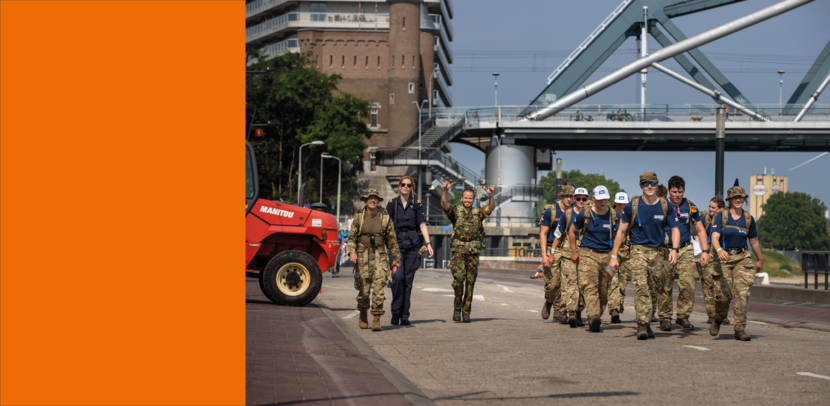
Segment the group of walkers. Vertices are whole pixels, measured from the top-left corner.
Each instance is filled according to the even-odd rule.
[[[586,189],[567,181],[561,188],[559,202],[547,207],[542,218],[540,234],[545,300],[541,316],[573,327],[584,326],[582,311],[586,312],[590,332],[600,332],[603,314],[607,307],[612,323],[620,323],[627,282],[633,282],[638,341],[655,337],[650,324],[659,321],[659,330],[672,331],[672,315],[676,312],[675,324],[685,330],[695,330],[689,319],[693,307],[696,280],[701,280],[711,336],[717,336],[721,325],[726,323],[730,302],[734,300],[734,327],[736,340],[749,341],[750,337],[746,332],[746,306],[755,273],[762,268],[763,258],[758,241],[755,220],[741,208],[748,197],[742,187],[734,186],[727,191],[728,209],[722,197],[713,197],[706,212],[684,197],[685,181],[677,175],[669,179],[667,188],[660,184],[655,172],[645,172],[639,177],[642,194],[629,198],[625,192],[617,193],[611,208],[609,190],[604,186],[595,187],[590,196]],[[390,200],[385,210],[378,206],[383,199],[375,189],[369,189],[361,198],[367,205],[356,216],[350,227],[347,248],[351,261],[356,264],[355,275],[360,328],[368,329],[368,311],[374,316],[372,331],[381,331],[380,318],[384,313],[384,287],[392,283],[392,325],[409,324],[409,310],[413,279],[426,249],[432,258],[433,252],[421,202],[413,199],[415,182],[407,175],[399,183],[399,196]],[[496,186],[485,187],[489,200],[485,208],[475,205],[475,190],[464,189],[459,205],[449,205],[448,198],[453,183],[443,182],[442,209],[453,225],[449,270],[453,276],[454,304],[453,320],[469,323],[480,250],[484,248],[483,222],[495,208],[493,193]],[[675,275],[678,279],[679,296],[674,307],[672,292]],[[755,252],[758,262],[753,265],[748,246]]]
[[[587,190],[567,182],[560,190],[561,200],[546,209],[541,222],[540,235],[545,286],[545,303],[540,314],[544,320],[551,317],[572,327],[584,326],[581,312],[586,311],[590,332],[600,332],[603,314],[607,306],[612,323],[621,323],[626,284],[630,281],[635,285],[636,339],[643,340],[655,337],[650,324],[659,321],[660,331],[672,331],[672,315],[676,312],[675,324],[684,330],[695,330],[689,319],[693,307],[696,280],[701,280],[711,336],[717,336],[721,325],[728,322],[727,315],[730,303],[734,298],[734,327],[736,340],[749,341],[751,337],[746,332],[746,307],[755,273],[761,269],[763,262],[754,219],[741,208],[748,197],[742,187],[734,186],[727,191],[728,209],[721,197],[713,197],[706,212],[684,197],[685,181],[679,176],[670,177],[667,188],[660,185],[655,172],[645,172],[639,177],[642,194],[630,199],[624,191],[615,195],[613,208],[609,206],[610,195],[606,186],[597,186],[590,197]],[[678,279],[678,300],[674,307],[672,292],[675,275]],[[755,252],[758,262],[753,265],[748,246]]]

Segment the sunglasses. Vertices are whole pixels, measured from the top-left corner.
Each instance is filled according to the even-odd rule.
[[[573,199],[578,202],[584,202],[590,199],[583,197],[578,197]]]
[[[644,182],[640,184],[644,187],[654,187],[658,185],[658,183],[656,182]]]
[[[410,183],[404,183],[400,184],[401,187],[405,187],[409,188],[413,185]]]

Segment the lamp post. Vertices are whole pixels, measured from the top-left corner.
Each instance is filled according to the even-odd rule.
[[[780,87],[779,98],[779,108],[783,108],[783,74],[786,72],[783,70],[779,70],[778,73],[780,75],[780,79],[779,83]]]
[[[338,232],[340,231],[339,224],[340,204],[341,184],[342,162],[340,158],[331,155],[327,153],[322,153],[321,156],[322,159],[329,158],[337,159],[339,164],[338,176],[337,187],[337,195],[336,199],[337,201],[336,208],[336,221],[338,228]],[[321,184],[322,182],[322,170],[321,172]],[[322,203],[322,197],[321,200]]]
[[[314,141],[310,143],[302,144],[299,148],[299,154],[298,177],[298,203],[300,199],[300,193],[302,181],[302,148],[308,145],[325,145],[324,141]]]
[[[495,106],[498,107],[497,96],[497,85],[498,87],[497,79],[500,74],[501,73],[495,72],[491,74],[494,76],[495,84]]]

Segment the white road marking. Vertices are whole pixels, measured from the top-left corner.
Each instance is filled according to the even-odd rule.
[[[426,292],[453,292],[453,290],[437,288],[424,288],[426,289],[422,289]]]
[[[691,348],[694,349],[702,351],[709,351],[709,349],[708,348],[696,346],[684,345],[683,347]]]
[[[534,310],[528,310],[528,311],[537,313],[540,311]]]
[[[509,305],[505,303],[501,303],[501,305],[505,306]]]
[[[815,374],[808,372],[798,372],[797,375],[813,377],[818,378],[826,379],[830,380],[830,376],[827,376]]]
[[[754,321],[747,321],[747,323],[752,323],[766,325],[764,324],[768,324],[769,323]]]
[[[351,313],[341,318],[346,319],[352,318],[356,316],[360,313],[359,311],[355,311]]]
[[[453,297],[456,295],[452,294],[454,295],[445,295],[447,294],[444,295],[442,296]]]
[[[512,291],[507,287],[502,285],[498,285],[496,286],[502,287],[505,291],[513,293],[516,293]]]
[[[483,295],[473,295],[473,299],[483,301],[485,301],[485,299]]]

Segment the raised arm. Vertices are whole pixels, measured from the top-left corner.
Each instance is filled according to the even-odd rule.
[[[448,211],[452,208],[448,202],[448,197],[450,188],[454,185],[454,183],[448,182],[442,182],[442,186],[444,190],[444,191],[441,198],[441,206],[444,211]]]
[[[495,187],[498,185],[494,185],[490,187],[485,187],[485,191],[488,193],[489,197],[489,203],[487,207],[485,209],[486,214],[489,215],[494,211],[495,207],[495,202],[493,194],[495,189]]]

